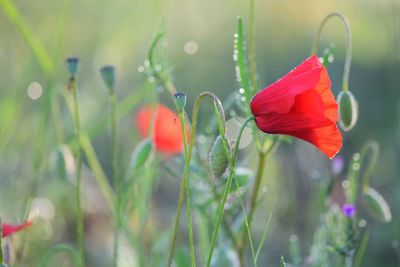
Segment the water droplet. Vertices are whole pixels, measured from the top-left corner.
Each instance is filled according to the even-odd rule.
[[[263,186],[262,191],[266,193],[269,191],[269,187],[267,186]]]
[[[158,64],[155,66],[155,70],[158,72],[161,71],[162,67],[160,64]]]
[[[332,63],[334,61],[334,57],[331,53],[331,55],[329,55],[328,60],[329,63]]]
[[[344,189],[348,188],[350,184],[348,180],[344,180],[342,183],[342,186]]]
[[[233,38],[238,38],[238,34],[236,33],[235,32],[233,36],[235,37]]]
[[[239,99],[241,99],[241,101],[245,102],[246,101],[246,97],[243,96]]]
[[[355,153],[353,156],[353,160],[357,161],[360,160],[360,154],[359,153]]]
[[[184,46],[184,51],[188,54],[192,55],[196,53],[198,50],[198,44],[196,42],[192,41],[187,41]]]
[[[359,227],[362,228],[366,227],[367,223],[366,220],[362,219],[361,219],[358,224]]]
[[[164,91],[164,87],[160,85],[156,87],[158,88],[157,89],[156,88],[157,92],[162,93]]]
[[[153,76],[149,76],[148,79],[149,82],[152,83],[156,80],[155,79]]]
[[[27,90],[27,94],[30,99],[35,100],[39,99],[41,96],[43,92],[43,89],[41,85],[37,82],[33,82],[28,86]]]
[[[358,171],[360,168],[360,164],[358,163],[354,163],[352,167],[354,171]]]
[[[150,62],[147,58],[144,62],[144,66],[146,67],[150,67]]]
[[[140,73],[144,72],[145,69],[144,66],[140,65],[138,68],[138,72]]]
[[[322,65],[324,62],[323,58],[321,57],[319,57],[319,60]]]
[[[239,91],[240,94],[242,94],[246,91],[242,88],[240,88]]]

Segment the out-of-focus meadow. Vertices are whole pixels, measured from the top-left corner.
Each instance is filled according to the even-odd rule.
[[[120,121],[119,127],[122,161],[127,162],[135,146],[140,140],[134,119],[135,114],[140,107],[151,102],[154,88],[138,70],[142,66],[152,39],[161,28],[167,33],[166,53],[176,87],[188,95],[188,112],[190,116],[195,97],[203,90],[212,91],[224,101],[238,87],[235,77],[233,56],[233,35],[236,30],[236,16],[242,16],[248,22],[248,0],[163,1],[159,0],[111,1],[97,0],[29,1],[19,0],[13,2],[25,21],[43,45],[49,58],[40,63],[16,25],[1,6],[0,16],[0,219],[5,222],[19,222],[30,216],[36,223],[24,232],[13,238],[21,266],[35,266],[48,248],[60,242],[74,243],[76,210],[74,181],[67,177],[63,180],[56,170],[57,126],[52,118],[61,118],[65,143],[70,145],[74,139],[74,124],[61,95],[65,93],[69,76],[65,63],[66,57],[77,56],[82,60],[78,77],[82,127],[90,133],[93,145],[106,174],[111,175],[111,152],[108,125],[107,90],[100,79],[99,68],[109,64],[116,66]],[[267,1],[259,0],[256,4],[257,61],[260,87],[266,87],[309,56],[314,36],[323,17],[330,12],[338,10],[344,13],[350,22],[353,41],[353,53],[349,86],[359,103],[359,119],[353,131],[343,133],[344,141],[343,148],[339,155],[347,161],[370,139],[376,140],[380,147],[380,156],[369,181],[386,199],[392,211],[393,221],[387,224],[373,220],[360,208],[360,216],[367,218],[370,237],[366,253],[361,266],[399,266],[400,262],[400,105],[400,1],[342,0]],[[282,144],[276,153],[268,156],[262,195],[253,226],[254,233],[261,233],[276,200],[267,240],[259,260],[262,266],[278,266],[280,255],[289,255],[289,240],[297,234],[303,256],[308,254],[319,219],[319,196],[315,180],[331,171],[331,162],[305,142],[295,140],[293,144]],[[142,204],[150,225],[142,233],[143,242],[150,241],[145,237],[158,235],[158,245],[152,244],[154,255],[163,255],[157,249],[165,247],[169,240],[179,192],[179,180],[171,175],[171,170],[182,168],[178,160],[167,156],[158,163],[154,187],[150,190]],[[84,159],[83,171],[85,223],[85,247],[89,266],[108,266],[112,251],[113,229],[106,202]],[[345,52],[345,33],[338,19],[328,23],[322,37],[319,53],[331,43],[335,43],[334,62],[328,67],[332,82],[332,90],[336,96],[340,90]],[[201,109],[198,132],[203,132],[213,111],[211,104]],[[58,101],[58,115],[53,110],[44,111],[49,90]],[[170,107],[175,107],[166,91],[159,93],[159,101]],[[131,258],[138,254],[127,245],[121,257]],[[250,149],[249,167],[255,165],[257,155]],[[182,223],[181,244],[185,244],[186,222]],[[141,219],[140,212],[131,222],[133,229]],[[68,261],[60,257],[60,266],[69,266]],[[37,187],[32,188],[33,181],[37,180]]]

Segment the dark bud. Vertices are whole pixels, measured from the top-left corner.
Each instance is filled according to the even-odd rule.
[[[75,57],[69,57],[71,58],[67,58],[66,61],[67,65],[71,78],[72,79],[76,77],[79,67],[79,58]]]
[[[115,68],[112,66],[104,66],[104,67],[100,69],[100,71],[103,81],[110,92],[114,90],[115,84]]]
[[[186,100],[187,98],[186,94],[181,92],[178,92],[173,95],[176,107],[177,107],[179,113],[183,112],[186,104]]]

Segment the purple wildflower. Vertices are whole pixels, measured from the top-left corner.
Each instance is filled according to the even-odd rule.
[[[343,214],[347,217],[352,217],[354,216],[356,212],[356,208],[354,204],[345,203],[342,208],[342,210]]]
[[[331,166],[333,174],[336,175],[340,174],[344,168],[344,161],[343,157],[339,156],[336,156],[332,161],[332,166]]]

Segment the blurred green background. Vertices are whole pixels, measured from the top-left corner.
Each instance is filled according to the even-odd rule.
[[[43,44],[54,65],[52,88],[54,95],[61,95],[65,91],[68,77],[64,58],[77,55],[82,61],[79,76],[81,108],[84,128],[89,129],[101,122],[107,100],[107,93],[99,75],[99,68],[106,64],[116,65],[118,73],[118,93],[120,99],[132,99],[120,123],[124,157],[128,158],[135,144],[139,142],[132,117],[139,106],[149,101],[151,93],[146,85],[146,77],[137,70],[143,63],[152,38],[160,28],[166,30],[168,43],[167,54],[177,89],[188,93],[188,104],[190,108],[198,93],[208,89],[224,100],[238,88],[234,75],[233,50],[233,35],[236,29],[236,16],[242,16],[248,23],[248,1],[242,0],[165,1],[159,0],[110,1],[98,0],[73,0],[68,1],[20,0],[13,1],[23,17]],[[309,56],[314,36],[323,17],[331,11],[342,11],[350,22],[353,38],[353,53],[349,87],[359,102],[359,121],[352,131],[344,134],[344,145],[341,154],[347,161],[369,139],[377,140],[382,150],[379,161],[372,175],[371,184],[384,195],[392,209],[393,221],[386,225],[369,219],[367,227],[371,230],[370,240],[362,266],[399,266],[400,262],[400,164],[400,86],[400,0],[324,0],[278,0],[257,0],[256,5],[257,57],[260,85],[265,87]],[[27,214],[24,204],[29,193],[32,178],[37,177],[40,181],[37,195],[41,197],[40,207],[51,205],[47,227],[34,226],[19,242],[27,241],[38,254],[55,242],[74,240],[74,206],[73,185],[66,186],[51,169],[51,153],[56,142],[53,124],[49,123],[42,139],[37,137],[50,78],[43,69],[13,22],[0,9],[0,215],[3,221],[16,222]],[[262,257],[263,266],[278,266],[280,255],[288,255],[289,238],[293,233],[299,236],[303,255],[307,255],[319,219],[316,188],[312,177],[327,174],[331,163],[309,145],[297,140],[293,145],[282,145],[277,152],[267,160],[265,203],[260,204],[255,231],[261,231],[271,210],[272,200],[277,196],[277,203],[268,239]],[[175,179],[165,178],[161,168],[151,207],[165,229],[171,223],[175,209],[179,183]],[[340,90],[345,48],[345,34],[341,23],[336,19],[329,22],[323,34],[319,53],[331,43],[335,43],[335,60],[329,67],[335,96]],[[102,200],[96,200],[96,190],[88,198],[94,199],[88,213],[89,236],[107,232],[108,218],[99,216],[96,211],[104,209]],[[93,266],[102,266],[100,253],[111,249],[111,237],[88,237],[88,248]],[[109,133],[105,129],[92,140],[106,173],[110,173]],[[46,144],[43,152],[45,163],[36,174],[34,170],[36,147],[41,142]],[[61,115],[66,128],[67,140],[73,137],[73,126],[70,116],[61,102]],[[212,113],[211,106],[201,112],[201,126]],[[173,103],[165,92],[159,96],[164,104],[173,107]],[[38,256],[22,250],[20,254],[37,261]],[[97,245],[102,239],[109,240],[110,247]]]

